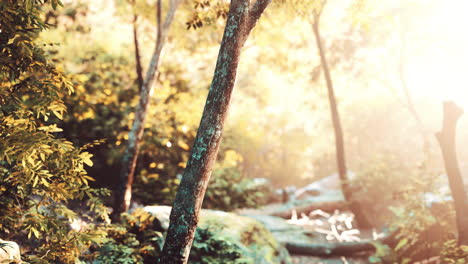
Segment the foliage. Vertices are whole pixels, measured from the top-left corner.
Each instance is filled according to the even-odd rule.
[[[423,256],[432,256],[437,255],[441,250],[443,241],[453,238],[455,234],[454,213],[451,202],[443,201],[427,206],[423,195],[418,194],[416,190],[412,192],[405,193],[402,199],[403,201],[401,206],[391,208],[396,217],[392,223],[392,228],[397,232],[395,237],[397,242],[393,249],[400,261],[409,261],[415,259],[419,259]],[[413,186],[417,186],[415,183]]]
[[[195,29],[200,28],[205,24],[214,24],[219,19],[226,19],[228,11],[228,5],[225,1],[213,0],[194,0],[193,3],[193,9],[194,7],[193,13],[190,19],[186,22],[187,30],[191,28]]]
[[[223,229],[227,227],[220,224],[222,223],[212,221],[208,223],[202,228],[197,229],[189,259],[189,263],[200,264],[231,263],[237,264],[246,263],[243,257],[243,251],[236,244],[232,242],[232,238],[223,234]]]
[[[375,246],[376,250],[374,254],[368,257],[368,261],[373,264],[376,263],[380,264],[385,263],[395,263],[396,259],[396,255],[392,249],[387,245],[381,244],[380,242],[376,242],[372,244]]]
[[[408,193],[410,187],[411,189],[412,177],[407,177],[415,172],[409,168],[405,167],[401,164],[393,157],[389,155],[376,156],[373,160],[367,162],[366,166],[362,168],[356,176],[351,182],[355,190],[354,199],[358,200],[368,215],[379,223],[386,221],[391,217],[391,213],[388,207],[402,205],[401,194]]]
[[[93,263],[133,263],[137,264],[148,263],[156,263],[157,259],[161,253],[164,240],[163,235],[163,229],[160,222],[153,216],[140,207],[130,214],[123,214],[122,222],[111,226],[108,230],[110,241],[105,244],[94,252],[87,260]],[[243,263],[242,251],[223,230],[226,226],[214,221],[205,224],[197,230],[191,252],[190,259],[190,263],[199,264],[232,263]]]
[[[70,75],[78,92],[65,97],[65,102],[69,109],[69,114],[60,125],[64,129],[63,136],[78,144],[82,144],[87,141],[106,139],[104,143],[93,149],[95,164],[88,172],[97,180],[96,186],[113,187],[120,169],[120,160],[134,116],[133,112],[137,98],[137,87],[135,82],[134,65],[128,57],[106,54],[103,49],[95,48],[86,51],[72,63],[68,62],[68,69],[79,67],[79,71]],[[144,138],[139,155],[134,188],[134,200],[147,204],[162,203],[169,204],[178,185],[178,180],[175,176],[181,172],[188,156],[188,150],[195,133],[189,106],[184,101],[191,100],[192,96],[180,74],[180,70],[174,65],[166,65],[160,70],[158,87],[145,129]]]
[[[76,144],[105,138],[105,142],[93,148],[94,166],[88,170],[91,176],[97,180],[96,186],[105,187],[113,187],[119,170],[120,160],[127,134],[132,122],[137,90],[133,69],[134,65],[127,57],[106,54],[102,48],[96,47],[94,49],[86,50],[72,62],[68,61],[66,65],[69,69],[77,68],[81,70],[70,74],[77,93],[65,96],[65,103],[69,108],[67,117],[59,125],[64,129],[62,135]],[[134,199],[142,204],[170,204],[174,196],[179,180],[176,176],[182,173],[188,157],[188,151],[195,135],[196,116],[192,111],[191,102],[196,103],[193,98],[197,95],[190,90],[181,70],[175,65],[163,65],[158,78],[159,83],[154,96],[141,148],[134,187]],[[242,207],[252,207],[260,205],[265,187],[256,180],[247,178],[241,171],[243,159],[232,150],[223,150],[222,156],[226,157],[222,165],[217,165],[205,202],[208,207],[229,210]],[[65,57],[60,60],[64,63]],[[227,144],[226,149],[232,144]]]
[[[210,183],[205,194],[204,207],[207,208],[229,211],[240,208],[257,207],[262,205],[265,201],[263,199],[268,188],[266,181],[262,181],[262,179],[254,179],[245,177],[239,169],[238,163],[242,162],[242,156],[232,150],[229,150],[224,153],[224,160],[219,161],[211,176]]]
[[[70,80],[50,62],[44,50],[45,44],[41,44],[36,41],[37,34],[47,28],[41,17],[41,9],[43,1],[2,1],[0,8],[1,15],[0,20],[0,62],[0,191],[2,212],[0,214],[0,236],[23,242],[30,256],[28,258],[31,263],[47,263],[53,261],[59,261],[63,263],[72,263],[93,243],[102,243],[106,233],[92,225],[80,230],[70,229],[70,222],[80,216],[64,204],[73,199],[93,198],[106,193],[99,190],[92,190],[87,183],[93,180],[85,171],[85,165],[92,166],[91,153],[83,151],[94,144],[77,148],[70,142],[57,137],[56,133],[63,130],[50,121],[55,118],[62,119],[66,109],[62,97],[74,90]],[[107,221],[107,213],[98,198],[89,201],[90,212],[89,217],[98,216]],[[54,8],[62,3],[56,0],[52,0],[49,4]]]
[[[468,246],[466,245],[460,245],[462,246],[457,245],[457,241],[455,240],[447,240],[444,244],[441,253],[441,257],[442,263],[453,264],[461,264],[465,263],[468,259]]]
[[[148,213],[141,209],[137,209],[132,214],[124,213],[121,224],[115,224],[107,230],[111,240],[105,244],[94,253],[93,263],[133,263],[137,264],[148,263],[156,263],[157,257],[160,253],[163,241],[162,230],[157,220]]]
[[[452,209],[449,203],[443,199],[444,195],[439,189],[442,184],[438,178],[427,172],[423,163],[416,169],[403,166],[390,156],[384,156],[371,162],[366,168],[359,173],[353,183],[357,191],[354,198],[360,201],[372,219],[378,219],[377,225],[386,225],[391,222],[390,228],[395,232],[396,244],[389,248],[384,246],[372,257],[373,263],[378,263],[383,260],[394,259],[403,263],[425,256],[438,253],[441,249],[443,241],[453,235],[454,230]],[[427,195],[437,197],[438,201],[434,203],[427,199]]]

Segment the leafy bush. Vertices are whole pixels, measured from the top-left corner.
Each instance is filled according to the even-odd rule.
[[[402,206],[401,195],[407,193],[413,182],[414,171],[401,165],[398,160],[389,156],[381,156],[367,162],[365,166],[356,174],[356,178],[351,181],[352,186],[355,188],[354,199],[359,201],[362,207],[366,209],[366,213],[370,219],[374,219],[377,225],[388,222],[392,216],[392,212],[388,209],[392,206]]]
[[[92,150],[96,165],[89,169],[89,174],[97,180],[94,186],[113,188],[120,170],[122,153],[126,145],[127,135],[133,122],[135,106],[138,98],[138,90],[134,68],[133,58],[118,55],[108,54],[99,46],[86,50],[71,62],[68,58],[64,68],[70,71],[77,68],[81,69],[70,75],[76,88],[76,93],[65,97],[65,103],[69,108],[69,114],[60,124],[63,129],[63,136],[76,144],[83,144],[90,141],[105,139],[104,143]],[[153,97],[149,111],[135,174],[136,178],[134,184],[134,199],[144,204],[171,203],[179,182],[175,175],[182,173],[188,157],[188,151],[195,136],[195,124],[192,111],[189,102],[193,101],[193,96],[190,92],[176,65],[161,66],[158,81],[158,88]]]
[[[161,224],[156,218],[141,208],[130,214],[123,214],[122,222],[111,226],[108,230],[110,241],[88,256],[87,261],[94,263],[133,263],[137,264],[156,263],[161,253],[164,240]],[[190,255],[190,263],[199,264],[238,263],[242,263],[242,249],[233,243],[230,238],[223,234],[223,230],[224,226],[218,223],[211,222],[197,229]]]
[[[426,258],[428,256],[437,256],[442,249],[443,242],[455,236],[454,211],[451,202],[444,199],[440,190],[443,185],[442,177],[435,177],[433,173],[429,173],[423,164],[416,169],[412,169],[402,166],[394,159],[387,158],[371,162],[369,166],[358,175],[354,182],[358,191],[354,198],[360,201],[367,210],[366,212],[374,219],[380,217],[380,223],[391,223],[388,227],[395,232],[396,243],[389,248],[380,251],[380,255],[374,255],[372,258],[377,264],[379,260],[393,259],[402,263],[408,263]],[[431,203],[425,198],[429,194],[437,198],[438,203]]]
[[[26,259],[32,263],[48,263],[52,262],[73,263],[93,243],[102,243],[106,233],[101,229],[91,224],[79,230],[70,227],[71,221],[81,217],[64,204],[72,200],[82,201],[86,198],[91,198],[87,204],[91,213],[84,215],[92,218],[97,216],[107,221],[106,211],[96,197],[104,193],[99,190],[92,190],[87,183],[93,179],[86,174],[85,165],[92,166],[91,154],[84,150],[92,145],[77,148],[70,142],[56,136],[61,130],[51,119],[62,119],[66,109],[62,98],[73,91],[73,86],[70,80],[51,63],[44,50],[44,45],[38,44],[36,38],[39,33],[47,28],[41,17],[41,9],[47,1],[3,1],[0,5],[0,62],[0,140],[0,221],[0,236],[11,240],[22,241],[21,245],[28,255]],[[56,0],[49,1],[53,8],[62,3]]]
[[[156,263],[157,259],[161,252],[163,241],[162,229],[155,218],[148,213],[141,209],[137,209],[131,214],[124,214],[122,218],[122,223],[114,225],[108,229],[108,233],[110,241],[101,247],[95,252],[94,263],[132,263],[136,264],[149,263]]]
[[[259,179],[253,179],[244,177],[239,169],[238,162],[242,161],[242,157],[234,151],[229,150],[224,153],[224,160],[221,160],[216,166],[211,177],[204,200],[204,207],[214,209],[228,211],[240,208],[255,207],[261,206],[264,202],[265,193],[268,187],[266,181],[262,181]]]
[[[230,238],[222,234],[222,229],[226,227],[219,223],[211,221],[203,228],[197,229],[189,259],[189,262],[195,264],[205,264],[228,263],[238,264],[245,263],[245,259],[242,257],[244,252],[237,245],[232,242]]]
[[[442,263],[451,264],[463,264],[467,262],[468,260],[468,246],[464,245],[458,246],[456,240],[447,240],[444,244],[441,253],[441,257]]]

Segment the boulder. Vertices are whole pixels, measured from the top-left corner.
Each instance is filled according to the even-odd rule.
[[[268,264],[292,264],[291,259],[286,249],[275,238],[272,233],[267,230],[264,225],[257,220],[232,213],[214,210],[203,209],[200,214],[200,221],[197,230],[208,229],[213,226],[221,229],[221,235],[220,239],[227,240],[235,248],[242,251],[242,259],[245,263]],[[155,216],[160,223],[162,228],[167,230],[169,223],[169,218],[171,207],[167,206],[145,206],[144,210]],[[218,259],[219,263],[225,263],[222,259]]]
[[[279,217],[264,215],[248,215],[248,217],[252,218],[260,222],[264,225],[266,229],[270,231],[276,239],[279,242],[284,245],[290,242],[307,243],[314,243],[313,234],[305,229],[300,227],[296,225],[289,224],[285,219]]]
[[[294,194],[294,197],[299,200],[310,199],[319,199],[320,202],[334,200],[338,199],[343,200],[344,199],[341,188],[341,181],[339,177],[338,173],[334,173],[297,190]],[[348,179],[351,180],[356,177],[354,173],[348,170]]]
[[[17,243],[11,241],[7,241],[0,239],[0,263],[22,263],[21,259],[20,250],[20,249]]]

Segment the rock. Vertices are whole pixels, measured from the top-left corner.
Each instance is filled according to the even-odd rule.
[[[260,222],[264,225],[266,229],[270,231],[273,235],[280,243],[284,245],[288,242],[309,243],[313,243],[314,241],[310,236],[310,234],[304,229],[298,226],[289,224],[287,221],[282,218],[273,216],[263,215],[249,215],[248,217],[252,218]]]
[[[17,263],[22,263],[20,252],[20,249],[17,243],[11,241],[7,241],[0,239],[0,263],[12,263],[10,262]]]
[[[237,215],[237,214],[214,210],[203,209],[200,214],[200,222],[197,230],[208,229],[212,226],[220,226],[223,240],[228,240],[233,246],[242,251],[242,255],[246,263],[271,264],[292,264],[288,251],[277,240],[273,234],[267,230],[261,222],[251,218]],[[167,206],[145,206],[144,210],[155,216],[158,220],[163,228],[167,230],[169,223],[169,218],[171,207]],[[218,263],[225,263],[221,258]]]
[[[330,197],[343,200],[344,199],[341,188],[341,182],[338,173],[333,173],[335,174],[330,175],[312,183],[304,187],[297,190],[294,194],[295,198],[301,200],[313,197],[322,197],[328,201],[328,197]],[[348,178],[351,180],[357,176],[352,172],[348,170]]]

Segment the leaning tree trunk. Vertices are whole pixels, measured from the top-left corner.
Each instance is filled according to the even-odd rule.
[[[131,129],[128,135],[128,139],[127,146],[123,155],[121,163],[121,169],[116,189],[114,195],[114,205],[113,220],[119,219],[121,213],[127,211],[129,207],[131,199],[134,176],[135,169],[141,141],[143,134],[145,120],[149,103],[149,99],[156,73],[158,69],[158,65],[163,47],[167,38],[167,34],[177,8],[181,0],[171,0],[169,9],[163,25],[161,23],[161,0],[157,0],[157,28],[158,26],[156,45],[145,77],[140,88],[140,95],[138,104],[135,111],[135,118]],[[135,50],[139,51],[137,46]]]
[[[456,123],[463,113],[462,109],[452,102],[445,102],[443,109],[443,123],[442,130],[436,134],[439,143],[441,148],[444,160],[446,172],[448,177],[450,187],[455,207],[456,215],[456,220],[458,232],[458,241],[460,245],[468,245],[468,201],[467,196],[457,160],[455,143],[456,133]]]
[[[232,0],[214,74],[214,77],[209,92],[193,148],[176,195],[170,217],[170,223],[167,234],[160,263],[182,264],[187,263],[199,217],[199,213],[211,173],[217,154],[223,130],[224,123],[236,77],[237,68],[242,47],[260,16],[271,0],[258,0],[252,5],[249,0]]]
[[[340,119],[331,76],[320,34],[319,27],[319,20],[321,11],[314,16],[314,21],[312,26],[316,41],[326,82],[333,126],[334,128],[336,152],[336,160],[343,194],[346,201],[350,203],[350,209],[355,215],[358,225],[362,228],[372,227],[371,226],[364,214],[361,205],[352,199],[352,193],[347,175],[346,160],[345,155],[343,135]]]

